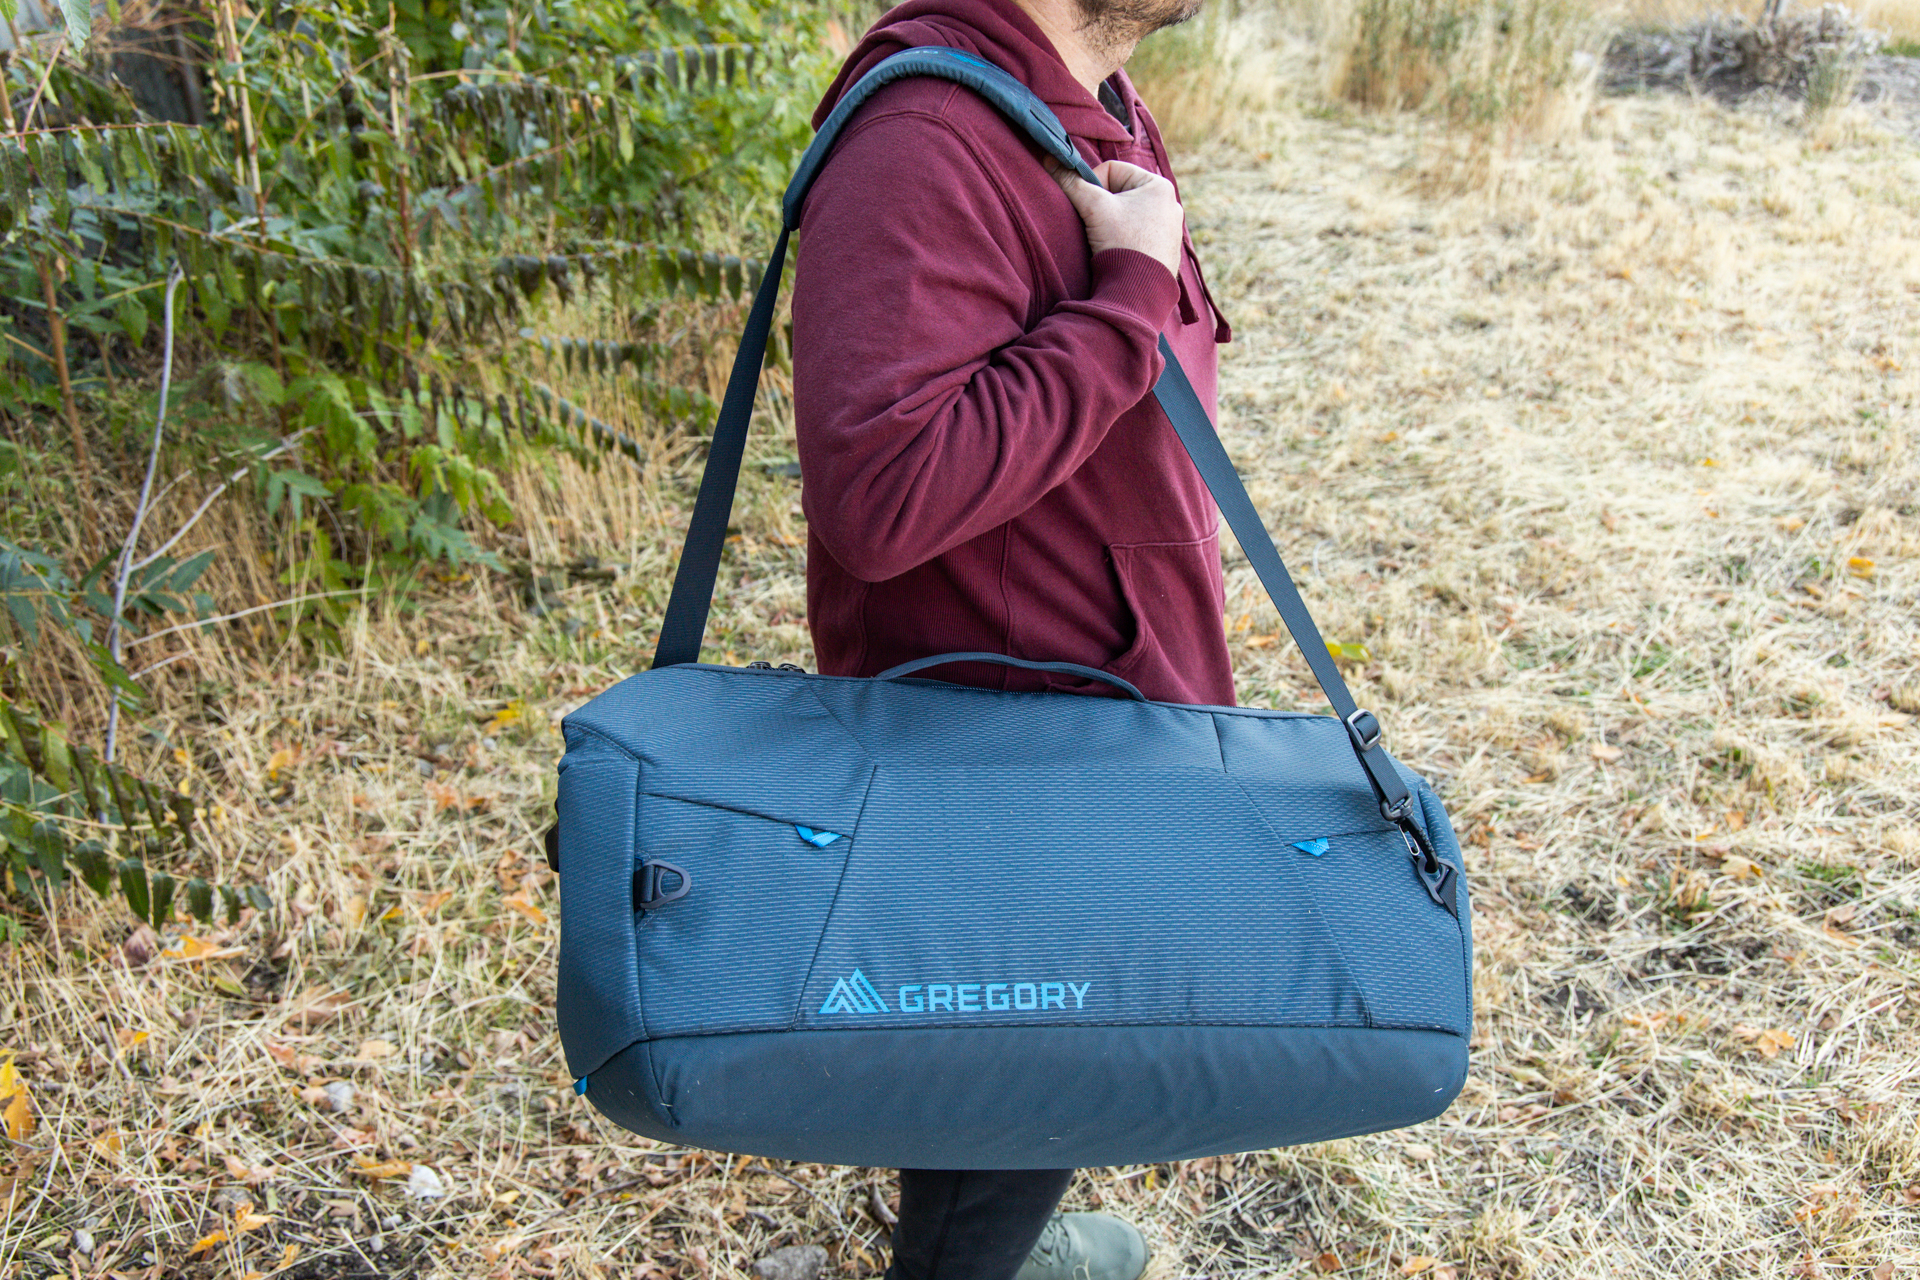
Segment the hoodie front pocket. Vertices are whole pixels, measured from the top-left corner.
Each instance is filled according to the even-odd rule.
[[[1134,641],[1107,669],[1119,676],[1148,664],[1171,670],[1198,670],[1214,655],[1208,638],[1190,625],[1193,618],[1220,618],[1224,611],[1217,533],[1193,541],[1109,545],[1108,553],[1134,626]]]

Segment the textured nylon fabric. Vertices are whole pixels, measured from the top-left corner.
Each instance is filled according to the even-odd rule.
[[[1405,1030],[1154,1026],[1132,1028],[946,1029],[942,1030],[801,1032],[655,1040],[623,1052],[594,1075],[589,1097],[614,1123],[659,1140],[786,1159],[875,1167],[1044,1168],[1149,1163],[1331,1139],[1418,1123],[1444,1111],[1464,1083],[1468,1044],[1450,1033]]]
[[[967,1027],[1002,1038],[1019,1062],[1034,1028],[1245,1027],[1431,1031],[1462,1046],[1470,1028],[1466,923],[1426,895],[1399,829],[1383,821],[1341,726],[1331,718],[1042,693],[1006,693],[921,680],[880,681],[681,665],[635,675],[569,717],[561,795],[563,943],[562,1028],[572,1073],[589,1076],[614,1057],[683,1062],[693,1040],[715,1041],[714,1054],[745,1035],[798,1044],[807,1032],[911,1035]],[[639,915],[627,889],[635,861],[667,861],[692,877],[686,898]],[[1459,849],[1431,790],[1402,769],[1435,849],[1458,867]],[[822,847],[798,829],[841,836]]]

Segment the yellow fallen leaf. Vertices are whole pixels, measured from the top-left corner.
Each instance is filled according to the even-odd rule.
[[[1781,1050],[1792,1047],[1795,1043],[1795,1034],[1789,1030],[1771,1028],[1763,1029],[1737,1024],[1732,1030],[1735,1036],[1753,1045],[1766,1058],[1770,1060],[1778,1056]]]
[[[1245,642],[1247,647],[1256,649],[1268,647],[1276,643],[1278,636],[1273,634],[1266,634],[1262,635],[1255,635],[1247,637]]]
[[[24,1141],[36,1124],[29,1105],[27,1090],[22,1086],[13,1095],[0,1118],[3,1122],[7,1136],[15,1142]]]
[[[413,1164],[408,1161],[377,1161],[367,1156],[355,1156],[354,1161],[356,1173],[373,1180],[381,1180],[408,1176],[412,1172]]]
[[[1438,1264],[1441,1260],[1430,1255],[1418,1254],[1407,1258],[1400,1268],[1400,1273],[1405,1276],[1411,1276],[1416,1275]]]
[[[1789,533],[1797,531],[1805,527],[1806,521],[1798,516],[1788,516],[1780,519],[1779,524],[1782,530]]]
[[[524,700],[514,699],[498,712],[493,717],[483,729],[484,734],[497,734],[503,729],[524,720],[527,714],[527,707]]]
[[[235,1230],[238,1235],[266,1225],[274,1221],[274,1216],[255,1214],[252,1202],[244,1202],[235,1210]]]
[[[381,922],[390,922],[398,920],[402,918],[404,914],[403,908],[398,905],[391,907],[380,916]]]
[[[122,1136],[118,1132],[104,1135],[93,1140],[93,1147],[103,1155],[113,1158],[118,1158],[123,1152],[124,1144]]]
[[[289,1243],[284,1249],[276,1270],[283,1270],[291,1265],[301,1255],[301,1246]]]
[[[225,1229],[217,1229],[200,1238],[190,1249],[190,1254],[197,1254],[205,1252],[227,1241],[229,1237]]]
[[[1853,556],[1848,559],[1847,564],[1849,572],[1856,577],[1864,579],[1872,578],[1875,572],[1876,562],[1871,558],[1860,556]]]
[[[357,929],[365,922],[368,904],[364,894],[352,894],[343,905],[341,912],[343,922],[348,928]]]
[[[23,1089],[24,1085],[18,1075],[13,1061],[10,1057],[0,1062],[0,1099],[6,1098]]]
[[[1613,762],[1623,758],[1625,751],[1621,748],[1610,744],[1595,742],[1590,749],[1590,754],[1594,759],[1604,762]]]
[[[282,747],[273,752],[268,762],[268,776],[270,782],[278,781],[280,774],[291,767],[297,760],[296,753],[291,749]]]
[[[381,1039],[368,1039],[363,1041],[356,1052],[355,1057],[361,1060],[380,1060],[391,1056],[396,1052],[394,1044]]]
[[[1744,857],[1737,855],[1729,855],[1720,865],[1724,874],[1736,880],[1740,880],[1759,875],[1761,871],[1757,864]]]
[[[526,891],[522,889],[502,900],[504,905],[537,923],[546,923],[547,917],[541,909],[527,899]]]
[[[183,935],[174,947],[160,951],[160,958],[175,960],[192,960],[199,959],[216,950],[216,945],[203,939],[190,935]]]

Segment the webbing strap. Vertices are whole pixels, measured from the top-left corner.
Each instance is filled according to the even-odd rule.
[[[1059,157],[1063,146],[1079,169],[1087,168],[1049,107],[1005,72],[953,50],[920,48],[887,58],[846,93],[809,148],[786,195],[783,227],[752,307],[720,410],[653,664],[658,667],[698,662],[791,230],[807,188],[819,171],[841,126],[875,89],[905,75],[927,75],[959,82],[981,93],[1048,153]],[[1412,802],[1403,780],[1378,746],[1381,731],[1375,716],[1357,706],[1188,379],[1163,334],[1158,345],[1166,365],[1153,391],[1342,724],[1386,818],[1405,822]]]
[[[783,227],[753,303],[722,402],[653,663],[657,667],[697,662],[705,631],[760,374],[765,356],[790,233]]]
[[[1404,782],[1382,752],[1375,750],[1381,732],[1373,715],[1358,708],[1289,572],[1181,365],[1162,334],[1158,346],[1166,364],[1153,392],[1242,548],[1336,714],[1347,727],[1350,740],[1379,800],[1383,815],[1395,821],[1408,815],[1410,800]]]

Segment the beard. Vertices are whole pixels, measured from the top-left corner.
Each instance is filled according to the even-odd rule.
[[[1142,39],[1160,29],[1185,22],[1197,16],[1205,0],[1077,0],[1081,17],[1080,30],[1101,50],[1130,51]]]

